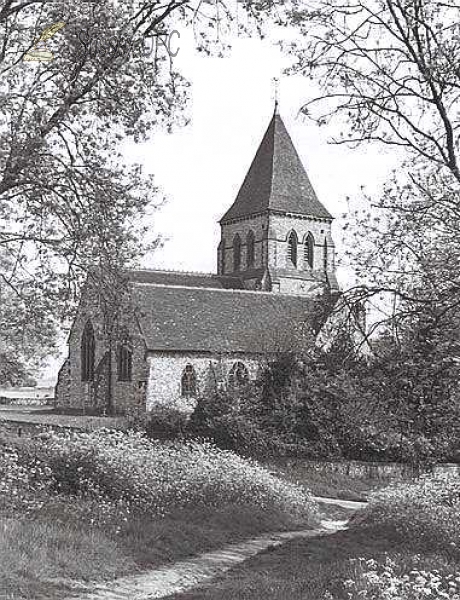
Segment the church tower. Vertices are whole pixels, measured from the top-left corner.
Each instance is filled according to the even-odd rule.
[[[235,201],[220,221],[221,229],[221,239],[218,250],[218,274],[243,279],[246,289],[258,289],[286,294],[315,295],[327,289],[332,292],[339,291],[335,274],[335,249],[331,234],[332,216],[318,199],[279,112],[276,104],[274,114]]]

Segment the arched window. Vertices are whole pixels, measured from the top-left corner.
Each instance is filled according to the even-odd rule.
[[[225,269],[224,256],[224,244],[222,240],[221,240],[218,246],[217,254],[218,256],[218,274],[223,274]]]
[[[252,230],[248,232],[247,239],[247,267],[251,269],[254,265],[255,259],[255,239],[253,231]]]
[[[130,342],[126,340],[118,346],[117,353],[117,375],[118,381],[132,381],[132,350]]]
[[[314,262],[314,240],[313,235],[309,232],[305,239],[304,244],[304,266],[307,267],[313,268]]]
[[[288,241],[288,262],[295,267],[297,267],[298,246],[298,242],[297,235],[294,230],[289,234]]]
[[[181,379],[181,397],[195,397],[197,393],[197,382],[195,370],[191,364],[187,364],[183,372]]]
[[[81,378],[83,382],[93,381],[94,377],[95,346],[95,340],[93,327],[90,321],[87,321],[83,331],[81,342]]]
[[[324,243],[323,258],[323,262],[324,270],[327,271],[328,267],[328,248],[327,241],[325,238]]]
[[[233,270],[235,271],[239,271],[241,267],[241,240],[239,235],[238,234],[234,237],[233,244]]]
[[[241,362],[236,362],[232,367],[229,373],[228,378],[229,389],[236,389],[241,387],[245,385],[249,382],[249,374],[247,369],[245,365]]]

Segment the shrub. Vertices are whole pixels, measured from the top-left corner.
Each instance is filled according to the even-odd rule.
[[[359,518],[360,524],[381,529],[396,539],[415,548],[436,548],[460,555],[460,478],[444,475],[421,476],[416,482],[391,486],[372,495],[370,504]]]
[[[26,466],[21,460],[19,452],[13,448],[5,447],[1,449],[0,460],[0,514],[13,514],[17,512],[28,513],[43,505],[51,489],[55,483],[51,469],[38,459],[33,457]]]
[[[187,427],[188,436],[210,439],[218,447],[225,450],[231,450],[247,456],[266,456],[275,452],[280,453],[279,442],[274,434],[270,436],[260,429],[257,420],[257,393],[253,386],[248,386],[235,393],[231,393],[225,390],[214,390],[199,398]]]
[[[296,486],[275,477],[255,462],[246,460],[230,452],[220,450],[208,443],[189,442],[183,443],[175,442],[163,443],[149,440],[139,434],[99,430],[92,433],[52,434],[42,448],[42,455],[53,472],[57,491],[76,494],[86,498],[106,498],[113,502],[120,502],[132,511],[139,511],[153,515],[164,515],[178,509],[190,507],[219,507],[225,505],[240,505],[276,511],[297,519],[314,519],[315,511],[314,506],[308,494]]]
[[[169,440],[179,438],[184,438],[189,416],[182,411],[172,408],[160,406],[155,406],[149,413],[144,428],[148,437],[153,438]]]
[[[343,582],[344,594],[350,600],[420,600],[425,597],[434,600],[460,600],[460,577],[453,572],[442,572],[438,569],[426,570],[425,565],[416,565],[421,557],[414,556],[414,564],[410,570],[403,569],[406,565],[387,556],[384,561],[380,563],[373,559],[358,558],[348,560],[348,568],[351,576]],[[324,600],[335,600],[336,596],[329,592],[325,595]]]

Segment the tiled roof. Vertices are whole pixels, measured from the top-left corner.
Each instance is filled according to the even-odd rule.
[[[224,223],[230,220],[265,212],[271,210],[329,219],[333,219],[331,215],[318,199],[287,130],[279,114],[275,113],[271,121],[235,201],[220,222]]]
[[[165,351],[228,353],[252,353],[275,352],[281,349],[294,348],[303,337],[304,331],[310,327],[312,316],[313,300],[304,297],[258,292],[239,291],[132,283],[132,293],[135,307],[148,350]]]
[[[238,277],[215,275],[217,274],[187,272],[173,271],[149,270],[132,270],[127,272],[129,281],[140,283],[147,283],[165,285],[170,285],[205,288],[230,289],[244,289],[244,282]]]

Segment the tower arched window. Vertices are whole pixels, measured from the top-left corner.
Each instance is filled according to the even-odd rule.
[[[187,364],[183,372],[181,379],[181,397],[195,397],[197,393],[197,381],[196,374],[194,368],[191,364]]]
[[[255,261],[255,237],[253,232],[254,231],[250,230],[247,236],[247,267],[251,269],[254,265]]]
[[[297,268],[298,254],[298,240],[297,235],[294,230],[289,234],[288,241],[288,248],[287,252],[288,258],[288,263],[293,266]]]
[[[313,268],[314,262],[314,240],[313,235],[309,232],[305,239],[304,244],[304,263],[305,267]]]
[[[229,373],[228,378],[228,384],[230,389],[237,389],[245,385],[249,382],[249,373],[247,367],[242,362],[238,361],[232,367]]]
[[[324,270],[327,271],[328,269],[328,248],[327,241],[325,238],[324,242],[323,257],[323,262]]]
[[[129,340],[125,339],[118,347],[117,352],[117,377],[118,381],[132,381],[132,348],[131,344]]]
[[[83,331],[81,342],[81,378],[83,382],[93,381],[94,377],[95,347],[94,329],[90,321],[87,321]]]
[[[234,237],[233,244],[233,270],[235,271],[239,271],[241,267],[241,240],[239,235],[238,234]]]

